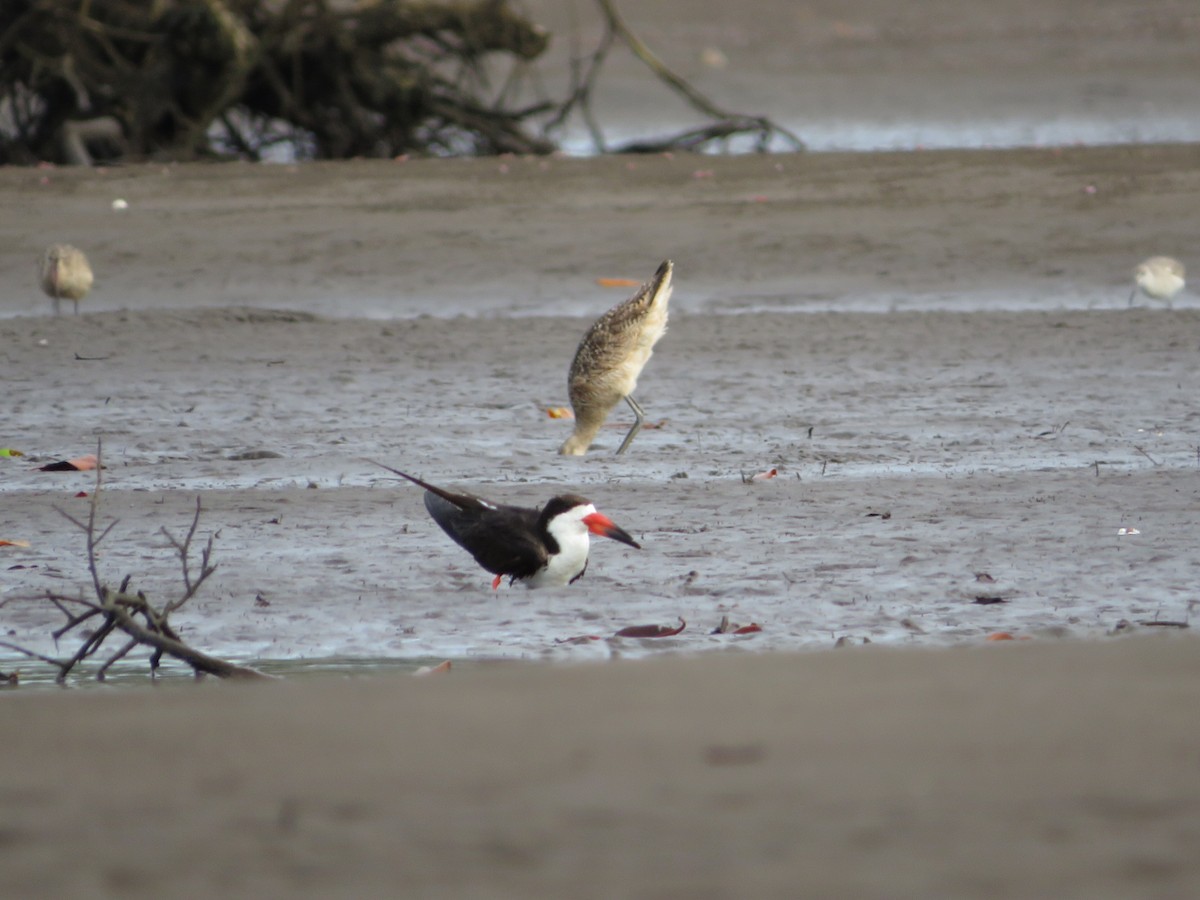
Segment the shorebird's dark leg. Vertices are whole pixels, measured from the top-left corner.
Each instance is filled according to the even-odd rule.
[[[1131,293],[1129,298],[1128,305],[1130,307],[1132,307],[1134,298],[1135,298],[1137,291],[1136,287]]]
[[[644,412],[632,395],[626,395],[625,399],[635,414],[635,422],[623,440],[615,455],[619,455],[625,452],[636,435],[642,429],[645,419]]]

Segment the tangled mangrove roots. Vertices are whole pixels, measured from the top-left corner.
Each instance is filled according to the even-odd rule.
[[[0,5],[0,163],[85,162],[92,156],[188,159],[214,154],[214,148],[256,160],[276,142],[292,142],[316,159],[430,153],[545,152],[553,148],[523,126],[538,108],[510,109],[490,98],[483,59],[499,53],[520,64],[538,57],[547,45],[548,35],[501,0],[438,2],[407,0],[8,0]]]

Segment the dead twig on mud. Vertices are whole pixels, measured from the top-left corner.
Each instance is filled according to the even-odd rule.
[[[210,674],[223,678],[267,679],[271,677],[252,668],[236,665],[208,655],[186,644],[169,622],[169,615],[192,598],[217,568],[212,561],[214,539],[211,534],[200,552],[199,571],[193,571],[194,542],[201,515],[201,505],[198,497],[190,526],[181,540],[163,528],[162,532],[179,557],[184,589],[178,597],[160,606],[153,605],[144,592],[130,590],[131,576],[127,574],[115,591],[103,582],[97,563],[97,548],[119,522],[115,519],[100,531],[97,523],[103,477],[102,446],[98,440],[96,478],[86,520],[82,520],[61,509],[56,509],[65,518],[86,534],[87,563],[95,597],[49,594],[45,597],[67,618],[65,624],[51,634],[56,642],[88,623],[95,625],[68,659],[56,659],[1,640],[1,646],[58,668],[57,681],[63,682],[75,668],[86,660],[99,656],[107,640],[118,632],[128,639],[117,649],[108,652],[96,673],[97,680],[104,680],[110,668],[140,645],[152,648],[149,664],[152,677],[156,674],[164,654],[191,666],[196,675]]]
[[[1153,457],[1145,450],[1140,446],[1134,445],[1134,449],[1149,460],[1154,466],[1161,466],[1162,462],[1157,460]]]

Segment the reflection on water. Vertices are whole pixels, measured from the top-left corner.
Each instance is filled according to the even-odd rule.
[[[19,684],[0,687],[0,698],[30,690],[120,687],[125,688],[141,688],[189,685],[197,682],[190,667],[165,660],[154,678],[150,677],[147,659],[124,661],[109,668],[104,682],[95,680],[99,664],[82,665],[62,686],[56,682],[57,670],[48,664],[18,656],[0,656],[0,673],[19,672]],[[423,666],[434,666],[444,661],[440,658],[348,657],[337,656],[303,659],[238,659],[229,661],[252,667],[264,673],[293,680],[316,677],[363,677],[414,673]],[[455,668],[473,663],[454,661]],[[204,682],[218,682],[213,678],[203,678]]]
[[[1067,116],[1040,117],[1002,116],[973,119],[939,120],[899,115],[894,120],[874,119],[859,120],[815,117],[806,121],[780,122],[785,127],[802,137],[809,152],[865,152],[927,150],[1033,148],[1193,142],[1200,141],[1200,121],[1193,116],[1156,109],[1147,110],[1144,116]],[[596,153],[590,134],[580,128],[563,138],[563,151],[570,155],[589,156]],[[744,136],[710,147],[710,152],[752,153],[758,148],[754,136]],[[614,147],[647,136],[643,132],[625,127],[606,129],[607,144]],[[792,148],[778,138],[767,149],[784,153]],[[673,129],[660,125],[665,134]],[[683,120],[678,130],[688,126]]]

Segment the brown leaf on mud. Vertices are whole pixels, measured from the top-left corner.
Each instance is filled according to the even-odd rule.
[[[655,638],[673,636],[682,632],[686,627],[686,621],[680,616],[678,627],[659,625],[643,625],[627,626],[616,632],[615,636],[620,637],[643,638]]]
[[[31,546],[30,542],[27,540],[12,540],[0,539],[0,546],[9,546],[27,548]]]
[[[574,419],[574,413],[570,408],[561,406],[557,407],[550,407],[546,409],[547,415],[553,419]]]

